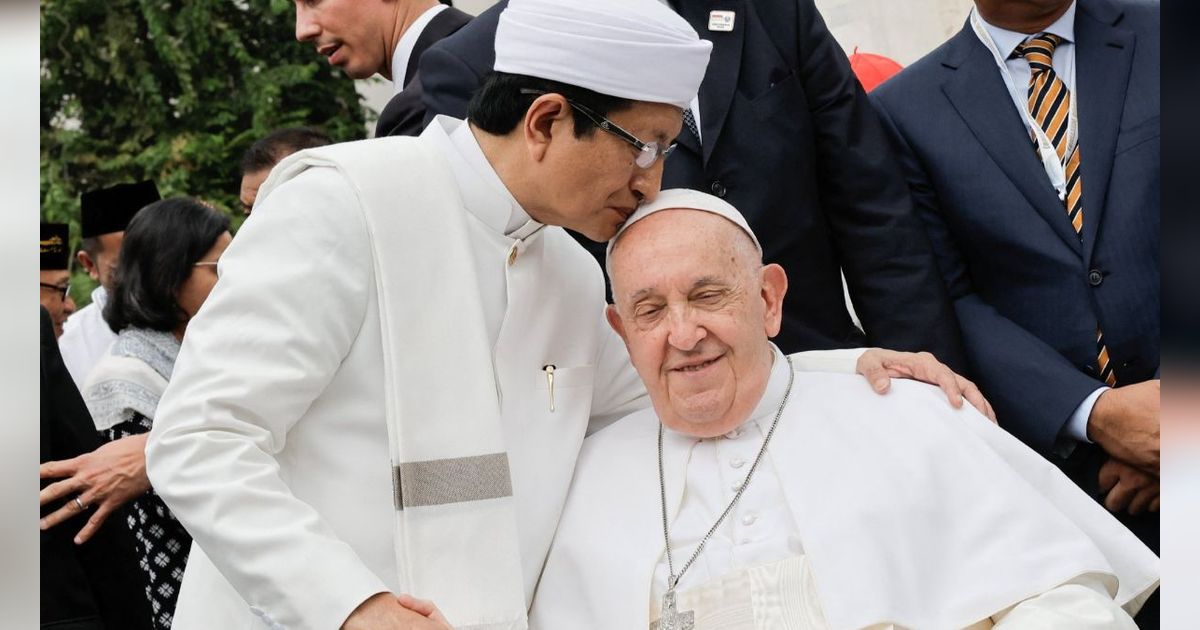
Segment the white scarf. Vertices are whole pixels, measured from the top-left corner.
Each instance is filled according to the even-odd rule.
[[[330,146],[297,154],[274,169],[263,188],[272,189],[312,166],[335,167],[355,189],[370,237],[383,343],[386,419],[390,438],[396,511],[395,551],[401,587],[419,597],[432,599],[456,628],[525,628],[527,622],[512,492],[491,354],[463,206],[451,169],[444,157],[419,138],[384,138]]]

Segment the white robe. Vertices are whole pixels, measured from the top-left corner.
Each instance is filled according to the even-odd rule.
[[[77,388],[82,392],[87,382],[88,376],[116,339],[116,335],[103,318],[102,311],[108,300],[107,291],[102,287],[97,287],[91,294],[92,302],[69,317],[64,324],[64,331],[58,343],[66,366]]]
[[[267,193],[222,258],[216,287],[190,326],[146,450],[151,483],[195,538],[175,618],[175,628],[336,628],[358,604],[379,591],[407,592],[396,565],[389,439],[384,417],[380,309],[420,308],[420,294],[404,304],[378,304],[362,210],[347,181],[333,168],[311,168]],[[468,213],[488,334],[493,343],[497,395],[511,475],[526,601],[532,597],[587,426],[601,426],[648,403],[622,343],[603,320],[603,280],[596,262],[561,229],[529,222],[489,165],[464,123],[441,117],[419,139],[447,157],[463,201],[463,207],[412,207],[403,190],[395,190],[395,212]],[[357,174],[387,185],[389,156],[413,139],[386,138],[357,143],[357,150],[375,152],[376,172]],[[449,548],[428,551],[469,569],[471,560]],[[544,365],[556,364],[552,413]],[[436,601],[463,593],[413,593]],[[514,244],[519,252],[512,265],[505,263]],[[454,379],[454,374],[429,374],[429,379]],[[436,251],[413,251],[412,256],[438,256]],[[839,361],[854,368],[854,354]]]
[[[1157,585],[1158,560],[1146,547],[1051,465],[968,407],[955,412],[935,387],[897,380],[888,396],[877,396],[862,379],[840,375],[797,372],[791,397],[762,462],[742,500],[680,581],[679,611],[695,605],[695,591],[711,589],[701,600],[728,599],[732,606],[759,606],[751,617],[788,618],[793,629],[890,627],[960,629],[1003,613],[1015,615],[1016,627],[1067,628],[1060,615],[1098,587],[1105,596],[1135,612]],[[531,628],[645,629],[658,612],[666,578],[657,463],[657,420],[651,408],[635,413],[587,439],[531,611]],[[664,436],[664,471],[675,570],[685,563],[744,478],[787,386],[787,368],[779,353],[765,394],[750,420],[727,438],[702,441],[669,431]],[[1080,608],[1119,628],[1130,621],[1110,603],[1107,610],[1094,599]],[[782,564],[797,562],[783,578],[772,577]],[[732,623],[704,628],[775,627]],[[1024,609],[1007,610],[1032,598],[1040,599]]]

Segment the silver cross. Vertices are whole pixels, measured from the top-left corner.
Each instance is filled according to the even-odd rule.
[[[674,589],[669,589],[663,598],[662,610],[658,621],[651,622],[649,630],[694,630],[694,611],[677,612],[676,595]]]

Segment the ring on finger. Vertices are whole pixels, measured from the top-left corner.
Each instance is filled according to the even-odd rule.
[[[77,496],[73,500],[77,508],[82,512],[88,510],[88,505],[82,502],[81,497]]]

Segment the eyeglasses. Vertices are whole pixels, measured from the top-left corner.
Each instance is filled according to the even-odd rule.
[[[50,290],[59,293],[60,299],[65,300],[70,290],[70,282],[65,285],[60,285],[40,282],[39,284],[41,288]]]
[[[639,151],[634,161],[639,168],[650,169],[660,158],[664,158],[676,148],[677,143],[671,143],[665,146],[661,143],[654,141],[648,143],[642,141],[607,118],[576,102],[572,99],[564,96],[567,102],[599,128],[621,139],[635,147]],[[520,94],[539,96],[548,93],[542,90],[528,89],[521,89]]]

